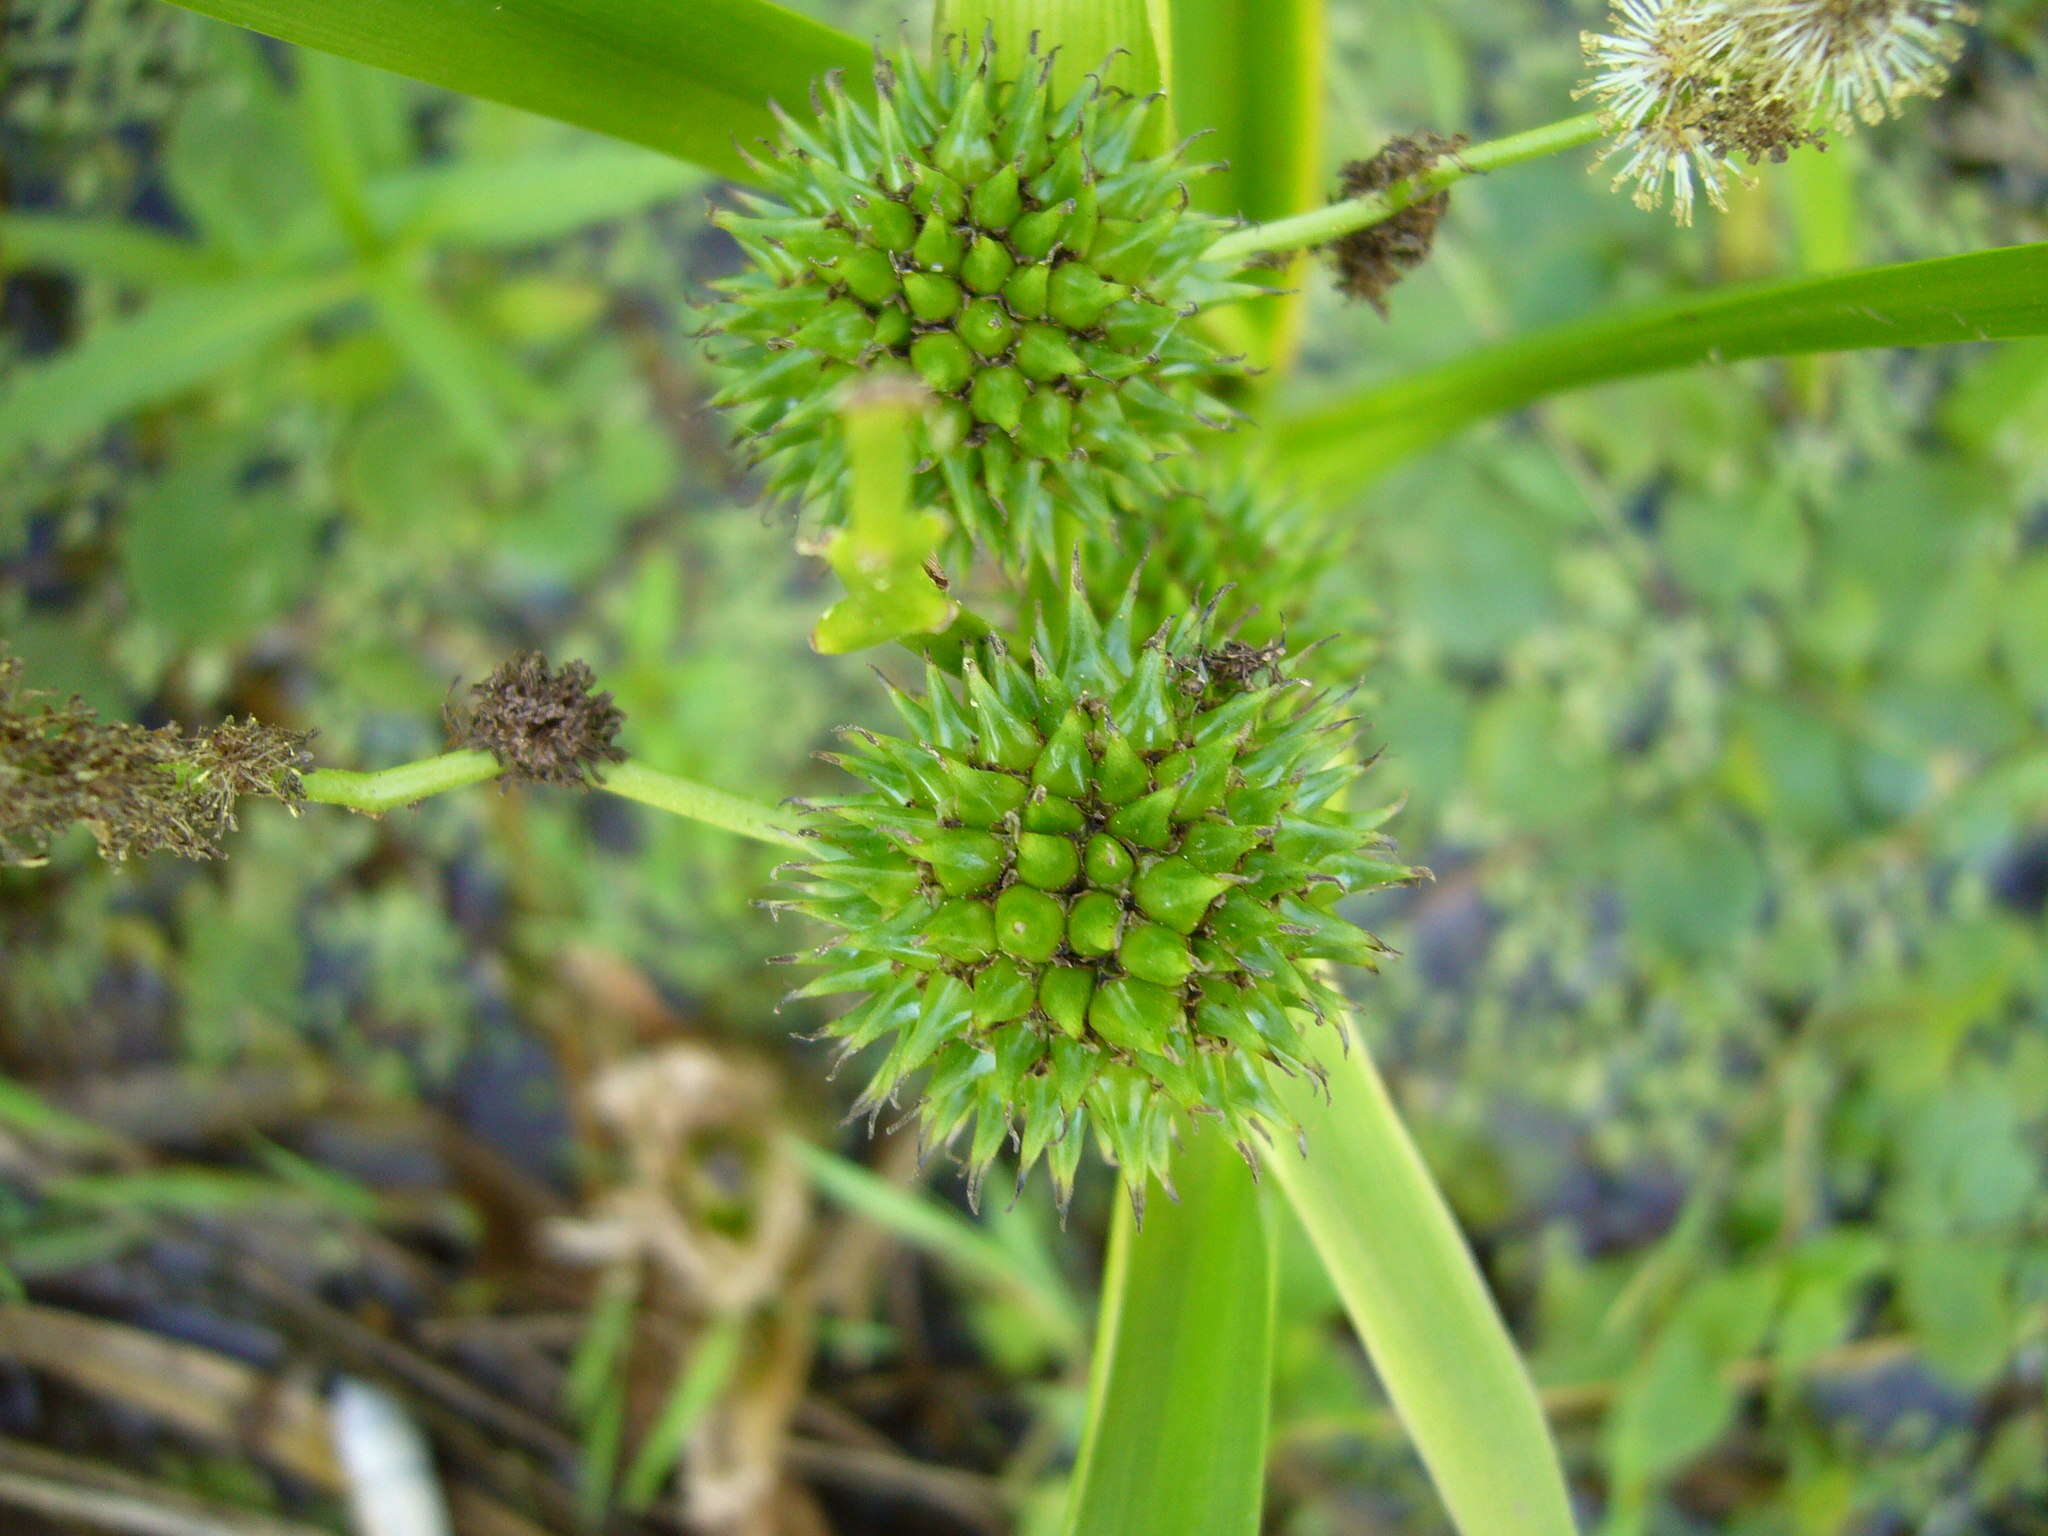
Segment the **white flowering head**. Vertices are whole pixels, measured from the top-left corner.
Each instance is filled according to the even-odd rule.
[[[1577,93],[1597,99],[1608,119],[1611,137],[1598,162],[1619,161],[1615,186],[1633,182],[1638,206],[1658,208],[1668,196],[1679,223],[1690,223],[1698,191],[1723,209],[1728,179],[1747,179],[1740,162],[1782,161],[1794,147],[1822,143],[1817,124],[1848,132],[1858,118],[1877,122],[1911,96],[1935,94],[1961,47],[1957,28],[1974,14],[1955,0],[1614,0],[1611,32],[1584,34],[1583,47],[1593,73]]]
[[[1856,119],[1872,124],[1898,112],[1911,97],[1938,95],[1962,46],[1962,28],[1976,19],[1974,10],[1953,0],[1754,0],[1741,11],[1746,50],[1772,67],[1779,90],[1823,116],[1839,131],[1849,131]]]

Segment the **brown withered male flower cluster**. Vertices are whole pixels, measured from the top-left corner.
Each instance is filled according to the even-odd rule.
[[[601,764],[623,761],[626,754],[613,743],[624,718],[609,692],[594,691],[595,676],[586,662],[572,661],[555,670],[540,652],[525,652],[501,664],[486,679],[470,687],[467,702],[446,712],[450,745],[487,751],[506,769],[504,781],[583,787],[602,782]]]
[[[1449,206],[1450,192],[1446,189],[1420,200],[1379,223],[1345,234],[1327,247],[1338,289],[1348,297],[1366,301],[1384,318],[1388,316],[1387,294],[1405,275],[1423,263],[1431,253],[1438,227]],[[1348,200],[1383,191],[1426,170],[1470,143],[1467,135],[1443,135],[1427,131],[1396,137],[1367,159],[1348,162],[1341,170],[1339,200]]]
[[[1386,297],[1400,280],[1426,261],[1436,246],[1436,229],[1451,205],[1448,187],[1386,218],[1328,243],[1327,250],[1338,293],[1349,299],[1363,299],[1386,318]],[[1471,140],[1461,133],[1435,133],[1425,130],[1392,138],[1365,160],[1352,160],[1339,172],[1338,203],[1376,193],[1429,169],[1445,156],[1453,156]]]
[[[151,730],[128,722],[107,722],[76,698],[61,701],[21,686],[19,661],[0,655],[0,863],[32,864],[44,861],[56,836],[74,823],[90,829],[103,856],[113,861],[162,851],[197,860],[219,857],[223,838],[236,827],[236,803],[245,794],[277,799],[295,809],[301,800],[300,772],[310,734],[234,719],[191,736],[175,725]]]

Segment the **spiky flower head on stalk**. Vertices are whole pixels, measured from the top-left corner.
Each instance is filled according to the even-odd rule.
[[[1192,325],[1198,308],[1239,291],[1200,260],[1222,226],[1189,210],[1180,153],[1148,154],[1154,104],[1088,80],[1072,95],[1056,91],[1051,60],[1032,51],[1007,71],[989,43],[943,45],[934,61],[876,59],[877,101],[864,105],[828,76],[805,119],[782,113],[783,140],[756,160],[765,194],[716,219],[749,256],[748,268],[725,283],[707,329],[722,338],[720,395],[776,493],[792,498],[826,526],[843,519],[847,461],[837,398],[842,385],[879,369],[913,369],[937,397],[920,426],[915,502],[947,509],[965,535],[1015,564],[1032,554],[1049,561],[1070,536],[1057,530],[1064,511],[1101,526],[1141,498],[1159,494],[1158,458],[1227,423],[1230,410],[1210,393],[1216,381],[1242,371]]]
[[[1004,1144],[1015,1145],[1021,1178],[1043,1156],[1063,1206],[1091,1130],[1141,1195],[1153,1176],[1165,1181],[1180,1115],[1213,1115],[1244,1152],[1291,1122],[1271,1091],[1270,1072],[1319,1074],[1310,1031],[1344,1006],[1318,963],[1375,964],[1383,946],[1333,910],[1346,894],[1413,878],[1376,831],[1377,818],[1345,809],[1343,792],[1361,770],[1341,700],[1289,680],[1278,656],[1220,643],[1208,612],[1185,615],[1143,640],[1133,633],[1134,590],[1106,625],[1077,590],[1039,624],[1027,659],[992,638],[969,653],[958,685],[932,667],[922,697],[893,693],[910,739],[854,731],[839,762],[871,791],[809,806],[816,857],[791,869],[788,905],[841,930],[815,957],[830,969],[795,995],[863,994],[828,1030],[846,1056],[885,1041],[888,1050],[859,1102],[872,1115],[923,1071],[915,1114],[927,1142],[948,1145],[964,1133],[971,1194]]]

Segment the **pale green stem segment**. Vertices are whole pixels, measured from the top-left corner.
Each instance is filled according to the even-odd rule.
[[[416,803],[422,799],[496,779],[503,769],[487,751],[460,750],[378,771],[362,772],[328,768],[309,771],[301,776],[301,797],[310,802],[335,805],[371,814],[379,814]]]
[[[1141,1226],[1126,1201],[1118,1202],[1105,1263],[1087,1417],[1062,1531],[1067,1536],[1257,1536],[1263,1502],[1275,1301],[1275,1255],[1271,1215],[1237,1151],[1213,1128],[1198,1126],[1174,1154],[1179,1200],[1151,1199]]]
[[[407,806],[429,797],[489,781],[503,772],[500,764],[486,751],[461,750],[375,772],[320,769],[305,773],[300,781],[303,800],[377,814]],[[618,796],[764,842],[792,848],[805,848],[792,816],[779,809],[631,761],[605,766],[599,787]]]
[[[631,759],[604,768],[601,788],[620,797],[766,843],[797,849],[810,847],[796,830],[796,816],[756,801],[645,766]]]
[[[1307,1132],[1308,1156],[1285,1150],[1267,1160],[1322,1259],[1387,1391],[1462,1536],[1572,1536],[1574,1526],[1561,1470],[1537,1394],[1462,1236],[1362,1044],[1353,1038],[1347,1055],[1330,1062],[1327,1098],[1305,1079],[1280,1080],[1281,1098]]]
[[[1449,153],[1428,169],[1377,192],[1298,215],[1235,231],[1212,244],[1205,255],[1214,262],[1241,263],[1263,253],[1291,251],[1324,243],[1381,222],[1468,177],[1505,168],[1579,147],[1602,137],[1608,131],[1604,113],[1591,112]]]

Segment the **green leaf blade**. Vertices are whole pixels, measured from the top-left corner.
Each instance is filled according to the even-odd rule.
[[[1558,1460],[1538,1398],[1457,1226],[1399,1118],[1362,1044],[1354,1040],[1347,1055],[1330,1063],[1327,1099],[1307,1078],[1281,1082],[1279,1095],[1307,1132],[1308,1156],[1283,1150],[1268,1162],[1313,1242],[1402,1421],[1463,1536],[1571,1536],[1575,1528]]]
[[[34,442],[54,451],[66,451],[136,409],[159,402],[255,352],[315,314],[355,296],[355,277],[344,274],[320,279],[293,277],[191,287],[172,293],[134,315],[106,326],[57,356],[19,368],[0,397],[0,456]]]
[[[1369,389],[1347,401],[1294,416],[1277,426],[1279,457],[1297,477],[1325,482],[1363,479],[1477,421],[1571,389],[1695,365],[1870,348],[1919,346],[2048,334],[2048,241],[1731,290],[1656,304],[1603,319],[1554,327],[1418,374]]]
[[[1089,1422],[1063,1528],[1068,1536],[1254,1536],[1260,1525],[1272,1354],[1274,1270],[1272,1232],[1247,1168],[1220,1135],[1206,1129],[1189,1138],[1175,1158],[1178,1203],[1153,1202],[1141,1229],[1121,1207],[1113,1230],[1090,1393]]]
[[[763,0],[172,0],[192,10],[278,38],[534,112],[662,151],[744,182],[750,176],[739,146],[777,132],[768,102],[802,103],[813,81],[834,69],[846,70],[850,86],[866,85],[870,50],[856,39]]]

